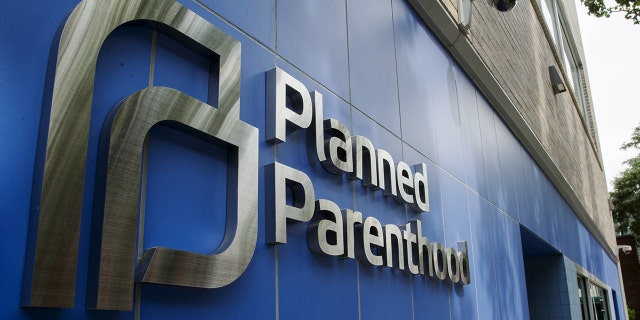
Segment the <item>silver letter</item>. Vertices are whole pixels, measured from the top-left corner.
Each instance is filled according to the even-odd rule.
[[[397,195],[396,186],[395,165],[392,156],[386,151],[382,149],[377,149],[376,154],[378,170],[378,182],[377,184],[379,188],[383,189],[383,195],[386,196],[392,195],[395,196]],[[388,177],[385,178],[385,172],[388,172]]]
[[[329,159],[322,162],[323,166],[329,171],[333,173],[338,173],[342,172],[349,173],[353,172],[353,165],[351,139],[348,129],[342,123],[335,119],[329,119],[324,120],[324,132],[330,134],[329,140],[325,140],[325,154],[329,154]]]
[[[41,133],[47,141],[46,150],[39,151],[34,182],[30,236],[25,262],[22,301],[23,306],[63,308],[73,307],[76,285],[76,273],[84,181],[96,62],[103,42],[114,29],[129,22],[138,21],[150,27],[149,21],[165,26],[171,36],[199,44],[209,52],[220,55],[219,101],[215,107],[229,119],[239,119],[240,44],[204,19],[174,0],[115,0],[111,1],[85,0],[76,6],[66,21],[58,45],[58,53],[51,101],[44,101],[44,109],[50,104],[50,118],[42,121],[48,121],[48,131]],[[131,309],[131,303],[97,304],[99,309]],[[129,299],[131,290],[104,297],[106,302],[110,297],[122,301]],[[125,277],[127,282],[133,282],[133,273]],[[126,266],[136,263],[133,256]],[[133,240],[127,235],[125,241],[135,241],[135,231]],[[117,269],[130,268],[123,265],[116,265]]]
[[[441,243],[434,242],[432,245],[433,249],[432,248],[433,262],[434,268],[436,276],[441,280],[445,280],[447,276],[447,258],[444,250]]]
[[[419,266],[415,264],[414,260],[414,256],[417,252],[417,250],[414,252],[415,249],[413,244],[417,244],[417,235],[411,232],[411,228],[412,222],[407,223],[403,232],[403,237],[406,243],[406,259],[408,270],[411,274],[416,274],[420,273]]]
[[[267,72],[267,76],[266,135],[266,140],[275,144],[286,141],[286,129],[289,124],[295,126],[294,130],[300,128],[309,128],[312,118],[312,112],[311,99],[309,93],[303,84],[277,67]],[[292,105],[291,109],[287,107],[287,98],[291,99]]]
[[[429,205],[428,185],[427,174],[427,167],[425,163],[414,165],[415,176],[414,174],[414,193],[415,201],[410,206],[414,212],[427,212],[430,210]]]
[[[396,166],[397,172],[396,176],[397,180],[398,191],[398,195],[393,198],[399,203],[404,204],[404,203],[413,204],[414,200],[414,185],[413,176],[409,165],[402,161],[399,161]]]
[[[334,202],[323,199],[318,199],[315,203],[315,215],[314,220],[309,224],[308,231],[308,244],[311,250],[316,253],[322,253],[333,256],[343,255],[344,251],[344,245],[343,224],[342,215],[339,208]],[[330,244],[329,239],[333,240],[334,244]]]
[[[265,171],[268,186],[267,204],[266,231],[266,239],[267,243],[286,243],[286,224],[288,219],[304,222],[308,221],[313,217],[315,196],[312,183],[308,176],[302,172],[282,164],[276,162],[266,166]],[[287,185],[293,189],[294,205],[292,206],[287,205],[286,198]]]
[[[404,251],[403,238],[401,232],[398,226],[392,224],[388,224],[383,227],[385,238],[385,247],[386,251],[385,260],[387,267],[394,267],[394,255],[398,263],[397,264],[398,269],[404,270],[404,258],[403,249]],[[393,238],[395,238],[397,242],[393,243]]]
[[[362,225],[357,225],[358,232],[355,234],[359,239],[358,243],[362,245],[356,247],[356,256],[359,261],[369,264],[379,266],[383,265],[383,257],[374,253],[371,247],[373,245],[379,248],[384,248],[384,239],[382,227],[379,221],[373,217],[367,217]]]
[[[311,162],[315,162],[314,155],[317,156],[317,160],[322,163],[327,161],[324,148],[324,133],[323,110],[323,101],[322,94],[316,91],[310,93],[313,103],[312,130],[307,130],[307,148],[308,156]]]
[[[430,242],[428,238],[422,236],[422,229],[420,220],[414,220],[409,222],[409,223],[415,231],[417,239],[418,249],[418,262],[420,274],[429,276],[433,278],[433,262],[432,247]]]
[[[114,116],[105,122],[105,129],[109,129],[108,150],[104,195],[104,203],[97,202],[97,207],[103,204],[103,216],[101,221],[99,211],[93,218],[102,223],[101,240],[97,279],[91,279],[87,307],[101,309],[130,309],[133,301],[133,286],[136,246],[135,242],[137,229],[140,198],[140,181],[145,137],[152,127],[160,122],[169,123],[175,127],[197,132],[204,138],[228,148],[230,152],[228,173],[226,225],[223,243],[210,255],[159,247],[145,250],[135,272],[135,281],[151,283],[206,288],[218,288],[233,282],[243,273],[252,257],[257,238],[258,140],[258,130],[240,120],[228,118],[226,114],[207,104],[171,88],[159,87],[150,87],[132,94],[120,103]]]
[[[452,248],[445,248],[445,254],[448,265],[448,274],[451,282],[456,283],[460,280],[460,262],[456,250]]]
[[[470,272],[468,255],[467,242],[465,241],[460,241],[457,243],[458,247],[458,257],[460,264],[460,280],[461,284],[466,285],[470,284]]]
[[[354,169],[348,176],[349,179],[361,179],[362,186],[366,187],[377,188],[377,170],[375,150],[373,145],[368,138],[361,136],[353,136],[352,141]],[[365,169],[369,169],[365,176]],[[369,160],[366,165],[365,164],[365,160]]]
[[[356,227],[355,225],[356,223],[361,224],[362,222],[362,213],[357,211],[353,211],[349,209],[342,209],[343,220],[345,221],[344,226],[345,231],[344,232],[346,239],[347,249],[344,256],[352,259],[355,257],[354,240],[354,232]]]

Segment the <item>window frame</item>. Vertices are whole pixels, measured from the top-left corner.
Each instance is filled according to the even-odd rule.
[[[588,124],[586,100],[584,89],[584,68],[573,37],[569,36],[571,34],[564,9],[558,0],[538,0],[538,5],[541,11],[543,19],[546,24],[556,51],[565,74],[565,80],[573,93],[578,104],[581,116]]]
[[[611,288],[596,277],[580,266],[576,263],[576,277],[578,284],[578,294],[582,293],[585,299],[580,301],[580,306],[583,320],[610,320],[615,319],[615,310],[612,304],[612,292]],[[605,310],[604,318],[599,318],[597,313],[594,293],[591,291],[599,289],[602,294],[602,305]],[[577,296],[580,300],[580,295]],[[585,314],[588,316],[585,318]]]

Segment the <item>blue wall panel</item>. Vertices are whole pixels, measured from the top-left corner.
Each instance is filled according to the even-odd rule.
[[[516,318],[526,319],[528,316],[528,300],[526,290],[526,280],[524,270],[524,259],[522,249],[521,238],[519,234],[520,228],[516,231],[512,230],[511,236],[512,236],[513,245],[510,252],[513,258],[511,262],[512,270],[514,270],[514,276],[512,284],[517,289],[515,293],[514,300],[515,310],[517,315]]]
[[[493,235],[494,255],[496,270],[496,280],[498,291],[498,295],[500,302],[500,315],[501,319],[529,319],[523,256],[519,225],[506,214],[498,210],[494,210],[491,223]]]
[[[402,137],[404,141],[433,161],[437,161],[435,114],[432,102],[432,93],[429,89],[431,84],[434,80],[431,72],[433,51],[438,49],[438,45],[433,36],[419,20],[415,13],[405,1],[393,1],[393,8],[396,44],[397,76],[401,117]]]
[[[560,247],[562,252],[568,257],[575,262],[579,262],[581,243],[578,242],[579,236],[579,226],[580,222],[578,221],[566,202],[562,202],[561,207],[559,224],[561,225],[563,235],[560,240]]]
[[[530,157],[522,145],[518,144],[516,156],[519,162],[516,164],[515,179],[516,179],[518,214],[518,220],[522,223],[525,218],[530,216],[532,198],[531,189],[531,180],[527,180],[531,177]]]
[[[428,179],[430,203],[430,211],[416,214],[409,210],[409,220],[420,220],[422,223],[422,234],[428,238],[431,242],[445,243],[445,236],[443,212],[440,177],[442,170],[430,161],[405,144],[404,149],[405,160],[408,163],[414,163],[423,162],[427,164],[429,177]],[[450,316],[450,295],[453,293],[451,284],[429,277],[415,276],[412,282],[413,302],[414,316],[418,318],[427,316],[439,319],[448,319]]]
[[[470,242],[472,238],[470,226],[470,213],[467,201],[466,187],[461,183],[444,171],[440,171],[440,177],[442,189],[442,195],[445,229],[446,240],[444,244],[447,247],[458,249],[458,241],[467,241],[469,264],[470,270],[475,263],[473,249]],[[476,319],[478,314],[476,298],[476,283],[473,281],[468,285],[463,286],[459,284],[455,284],[451,285],[451,315],[452,319]]]
[[[208,101],[210,73],[209,70],[211,62],[206,58],[195,53],[190,49],[170,39],[166,36],[158,33],[155,47],[154,56],[153,86],[162,86],[174,88],[202,101],[207,102],[214,106],[217,106],[217,101]]]
[[[579,260],[576,262],[583,267],[591,271],[591,243],[589,234],[585,226],[581,222],[578,225],[578,240],[581,245],[580,248],[580,253]]]
[[[402,159],[402,145],[401,141],[398,137],[376,122],[367,115],[352,107],[352,135],[361,135],[368,138],[376,149],[382,149],[388,152],[393,158],[394,162],[397,162]]]
[[[411,317],[412,312],[411,297],[411,276],[400,270],[359,264],[359,282],[361,313],[363,318],[384,317],[382,318],[397,317],[402,318]],[[405,207],[398,204],[391,196],[387,197],[383,196],[381,191],[374,191],[363,188],[356,181],[355,208],[363,213],[363,219],[370,216],[374,217],[379,220],[382,225],[391,224],[402,226],[406,224],[407,218],[407,212]],[[402,160],[402,145],[401,140],[358,111],[353,109],[352,114],[354,133],[368,137],[376,148],[384,149],[390,153],[396,162]]]
[[[281,319],[318,319],[346,317],[353,318],[357,317],[358,302],[357,297],[356,264],[355,260],[326,256],[315,255],[309,249],[306,242],[307,234],[306,228],[291,229],[288,233],[288,243],[278,247],[278,279],[279,313]]]
[[[523,157],[524,174],[526,179],[525,182],[527,193],[531,195],[528,199],[529,207],[524,212],[520,209],[520,219],[521,223],[536,234],[540,234],[543,228],[541,224],[541,216],[543,213],[543,206],[544,202],[542,195],[540,184],[542,183],[542,173],[539,168],[529,156],[525,154]]]
[[[398,86],[396,74],[396,61],[394,47],[393,21],[391,3],[385,0],[354,0],[347,2],[347,12],[349,48],[349,58],[350,100],[355,107],[368,114],[376,121],[395,134],[400,135],[400,115],[398,103]]]
[[[441,169],[414,149],[405,144],[403,152],[404,156],[404,161],[410,164],[424,163],[427,165],[428,179],[428,189],[429,195],[430,211],[421,213],[415,213],[411,210],[407,210],[408,214],[408,220],[421,220],[423,229],[423,235],[427,237],[430,241],[445,242],[445,236],[440,177],[441,175]]]
[[[555,247],[561,249],[560,244],[560,240],[563,235],[562,234],[561,215],[560,211],[561,207],[561,202],[564,202],[562,198],[559,193],[551,183],[547,184],[549,196],[547,202],[547,209],[545,214],[548,218],[546,225],[546,230],[548,230],[547,241]]]
[[[483,99],[477,99],[480,128],[480,132],[482,143],[482,148],[484,160],[485,174],[487,185],[487,194],[481,194],[501,209],[505,209],[505,202],[502,183],[497,140],[495,124],[496,120],[496,116],[490,105]]]
[[[442,196],[442,206],[444,221],[446,241],[446,245],[450,247],[455,247],[458,241],[463,241],[470,238],[469,219],[469,212],[467,203],[466,190],[465,186],[459,181],[446,172],[441,170],[439,174]]]
[[[348,317],[357,317],[357,285],[355,260],[319,255],[310,252],[307,243],[307,232],[308,224],[291,222],[287,226],[287,243],[277,246],[279,312],[281,319],[297,319],[301,318],[318,319],[329,317],[338,317],[342,314]],[[276,161],[306,173],[312,178],[316,199],[327,199],[333,201],[341,208],[354,208],[353,182],[347,181],[346,176],[329,173],[319,162],[310,162],[306,150],[306,131],[299,130],[287,135],[287,141],[276,146]],[[297,73],[290,66],[279,62],[280,67],[302,82],[310,91],[317,90],[323,95],[325,118],[334,118],[349,127],[350,114],[348,105],[307,78]]]
[[[464,75],[459,72],[456,77],[457,92],[460,112],[460,126],[464,158],[463,156],[465,173],[464,178],[468,186],[480,194],[487,195],[487,188],[480,127],[477,102],[477,93],[471,81]]]
[[[441,187],[441,180],[442,170],[432,162],[414,149],[405,144],[403,149],[404,161],[410,164],[420,163],[421,162],[427,164],[428,180],[428,186],[430,205],[430,211],[416,214],[411,210],[407,210],[408,214],[408,220],[420,220],[422,224],[422,235],[426,237],[432,242],[439,242],[444,244],[446,240],[445,233]],[[424,315],[428,315],[435,318],[445,319],[450,316],[450,297],[453,288],[449,283],[425,276],[414,276],[412,282],[413,304],[414,316],[418,318]]]
[[[495,208],[488,202],[473,191],[468,190],[467,193],[469,208],[469,218],[471,229],[471,241],[470,245],[472,250],[472,281],[475,285],[479,319],[498,319],[500,312],[500,305],[504,302],[499,299],[497,282],[496,267],[494,261],[494,234],[492,231],[492,217],[495,213]]]
[[[520,166],[519,148],[519,144],[504,122],[497,117],[495,121],[496,130],[496,134],[498,149],[498,154],[500,166],[500,175],[504,204],[503,208],[505,212],[515,219],[518,219],[517,193],[516,178],[516,173]]]
[[[0,318],[19,318],[23,311],[16,307],[19,301],[22,272],[26,247],[34,162],[48,60],[52,40],[57,28],[70,9],[75,5],[74,1],[54,3],[45,2],[36,7],[26,6],[22,3],[5,1],[0,6],[0,40],[3,44],[0,48],[0,115],[0,217],[3,221],[0,225],[0,246],[3,251],[3,260],[1,265],[0,306]]]
[[[609,258],[604,256],[602,251],[597,241],[594,237],[590,236],[591,248],[591,255],[590,259],[591,265],[589,269],[590,272],[595,275],[600,279],[604,279],[605,271],[604,269],[605,265],[605,259],[609,261]]]
[[[434,111],[436,130],[438,157],[439,164],[453,175],[459,179],[464,179],[464,163],[462,149],[462,145],[460,117],[458,107],[458,100],[456,82],[456,71],[459,67],[452,61],[448,61],[448,63],[433,63],[431,73],[437,79],[428,87],[431,94]],[[442,47],[435,51],[434,61],[447,61],[447,53]]]
[[[252,36],[258,42],[272,49],[275,49],[275,0],[226,0],[222,1],[218,0],[200,0],[193,2],[199,3],[208,10],[215,12],[222,17]]]
[[[277,7],[277,35],[276,50],[280,56],[316,79],[331,90],[347,100],[349,96],[349,85],[346,13],[346,6],[344,1],[332,0],[320,2],[305,0],[280,0]]]
[[[146,248],[160,246],[207,254],[214,252],[222,240],[225,229],[227,198],[226,194],[229,151],[225,148],[210,142],[195,138],[176,129],[163,126],[156,126],[149,132],[146,198],[146,208],[144,218],[144,244]]]

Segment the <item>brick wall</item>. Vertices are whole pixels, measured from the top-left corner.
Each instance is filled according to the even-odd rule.
[[[634,236],[628,235],[630,236],[622,236],[617,238],[617,245],[630,245],[633,249],[628,255],[621,252],[619,256],[626,300],[628,307],[640,312],[640,265],[638,253],[638,250]]]

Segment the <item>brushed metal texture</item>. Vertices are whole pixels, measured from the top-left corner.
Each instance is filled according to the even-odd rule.
[[[47,142],[42,177],[34,179],[34,198],[31,211],[30,236],[26,257],[22,296],[22,306],[70,308],[74,301],[79,238],[88,137],[96,62],[102,43],[113,30],[126,23],[137,22],[146,25],[153,23],[159,31],[190,46],[200,53],[219,56],[220,73],[218,110],[228,119],[239,119],[240,43],[233,39],[201,17],[172,0],[85,0],[76,6],[65,23],[59,40],[48,130],[45,134]]]
[[[136,281],[150,283],[206,288],[218,288],[233,282],[244,272],[254,253],[257,238],[258,200],[258,129],[228,115],[207,104],[174,89],[163,87],[151,87],[136,92],[121,102],[112,120],[105,124],[109,129],[109,149],[107,166],[99,268],[99,275],[92,295],[88,297],[88,307],[97,309],[128,310],[133,306],[134,270],[136,258],[136,237],[140,197],[140,189],[144,142],[149,131],[156,123],[172,126],[227,148],[229,153],[225,236],[219,248],[210,255],[189,252],[161,247],[146,249],[135,271]]]

